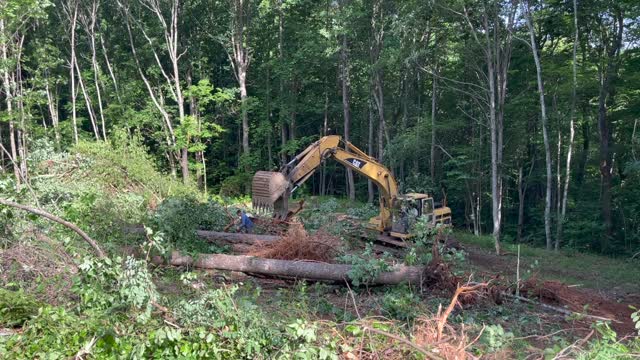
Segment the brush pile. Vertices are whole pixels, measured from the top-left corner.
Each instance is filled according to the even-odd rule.
[[[296,261],[301,260],[324,262],[332,263],[339,250],[340,240],[322,230],[318,231],[312,235],[306,232],[301,224],[294,224],[289,227],[286,233],[277,240],[272,242],[262,242],[254,244],[250,249],[248,255],[269,259],[288,260]]]

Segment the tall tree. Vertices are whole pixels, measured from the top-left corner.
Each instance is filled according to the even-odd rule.
[[[342,91],[342,102],[344,122],[343,135],[345,142],[350,142],[351,112],[350,93],[351,89],[349,47],[346,30],[347,26],[346,5],[345,0],[341,0],[340,4],[343,20],[342,34],[340,34],[341,43],[340,52],[340,79]],[[353,172],[350,168],[346,168],[347,189],[347,193],[350,200],[355,200],[355,188]]]
[[[247,73],[251,59],[248,46],[249,40],[249,35],[248,28],[251,17],[251,12],[250,3],[246,0],[232,0],[232,28],[230,41],[231,47],[231,64],[233,65],[234,73],[240,89],[242,120],[242,147],[244,155],[248,155],[250,151],[249,142],[249,131],[250,133],[248,114],[248,106],[247,101],[248,97],[247,90]]]
[[[514,2],[492,2],[484,5],[473,14],[467,6],[463,6],[462,15],[475,42],[481,50],[483,54],[486,72],[482,72],[481,77],[487,80],[482,84],[483,102],[488,111],[488,120],[490,137],[491,171],[491,199],[493,232],[496,254],[501,252],[500,240],[501,236],[503,204],[503,181],[502,177],[503,157],[504,110],[507,93],[508,71],[511,60],[513,33],[518,4]]]
[[[611,2],[608,9],[596,20],[601,28],[598,38],[600,50],[599,55],[600,59],[598,69],[599,90],[598,101],[598,123],[600,142],[600,154],[599,158],[601,181],[601,207],[604,230],[601,240],[601,251],[608,251],[610,242],[613,235],[612,202],[613,142],[612,129],[613,125],[607,110],[614,101],[614,88],[619,68],[619,59],[623,44],[624,20],[623,11],[620,4],[616,2]]]
[[[165,144],[166,148],[165,155],[169,163],[170,169],[172,176],[177,177],[175,161],[185,152],[178,154],[174,151],[177,147],[177,140],[173,122],[164,100],[164,95],[161,88],[155,87],[152,84],[144,70],[139,56],[133,34],[133,25],[136,24],[140,25],[138,20],[133,17],[131,9],[128,3],[118,1],[119,7],[125,18],[125,22],[130,48],[135,61],[136,69],[142,80],[154,106],[162,116],[163,122],[162,127],[166,142]],[[153,46],[153,41],[142,28],[144,36],[151,46],[152,54],[165,80],[171,90],[174,83],[169,78],[162,65],[157,51]]]
[[[573,24],[574,32],[572,54],[572,80],[571,103],[570,115],[569,134],[569,141],[566,158],[565,173],[562,197],[562,201],[560,215],[557,221],[557,230],[555,242],[555,250],[558,251],[562,242],[564,221],[565,223],[569,188],[571,176],[571,166],[575,136],[576,109],[577,85],[577,51],[579,40],[578,13],[577,0],[573,0]]]
[[[545,151],[546,177],[546,194],[545,199],[544,222],[546,242],[547,251],[553,249],[553,241],[551,235],[551,202],[553,178],[552,177],[552,166],[550,140],[549,141],[547,114],[544,90],[544,83],[542,73],[542,67],[533,23],[529,1],[524,2],[525,8],[525,17],[530,36],[530,44],[535,64],[540,105],[540,115],[542,123],[543,138]]]

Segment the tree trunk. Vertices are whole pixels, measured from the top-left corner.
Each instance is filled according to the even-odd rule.
[[[248,234],[240,233],[217,232],[213,231],[198,230],[197,233],[198,237],[211,242],[218,242],[220,241],[230,243],[236,243],[253,244],[257,242],[272,242],[281,238],[279,236],[271,235]]]
[[[28,155],[27,140],[28,136],[26,122],[26,115],[24,107],[24,102],[25,96],[23,87],[22,70],[21,63],[22,53],[25,36],[21,34],[17,42],[16,53],[16,68],[15,77],[13,77],[14,86],[17,97],[17,106],[19,110],[20,118],[20,125],[17,134],[17,142],[19,146],[18,153],[19,158],[20,174],[22,181],[28,185],[29,179],[27,161]]]
[[[437,67],[434,71],[432,82],[432,91],[431,114],[431,138],[430,161],[430,172],[431,180],[435,182],[435,172],[436,150],[436,117],[437,109],[436,111],[437,101]]]
[[[47,104],[52,123],[54,129],[54,133],[56,146],[56,150],[61,151],[61,139],[59,127],[59,116],[58,112],[57,101],[54,97],[50,90],[48,78],[48,73],[45,82],[45,90],[47,97]]]
[[[2,72],[5,96],[6,107],[6,111],[9,118],[9,138],[12,160],[14,173],[16,184],[16,189],[20,191],[21,178],[20,169],[18,163],[18,159],[15,135],[15,128],[12,111],[13,109],[13,99],[11,87],[11,81],[8,68],[5,66]],[[8,65],[8,49],[7,47],[8,41],[2,40],[0,43],[0,47],[3,63]],[[6,37],[4,19],[0,19],[0,36]]]
[[[247,103],[248,97],[246,85],[246,79],[249,62],[249,56],[247,47],[248,39],[247,29],[248,23],[248,12],[245,8],[246,4],[246,0],[233,0],[233,16],[231,40],[232,50],[232,62],[235,74],[240,90],[242,121],[242,139],[241,139],[243,154],[248,157],[250,151],[249,142],[249,124]]]
[[[496,253],[498,256],[501,252],[500,240],[501,230],[501,216],[502,194],[499,181],[500,177],[499,168],[500,170],[498,152],[501,151],[497,140],[498,134],[498,126],[496,114],[496,99],[495,76],[495,70],[493,58],[493,54],[490,43],[487,40],[487,72],[489,83],[489,124],[491,143],[491,183],[492,205],[493,234]],[[488,29],[487,25],[484,29]]]
[[[122,103],[120,96],[117,80],[112,66],[109,59],[104,41],[103,37],[101,35],[100,37],[100,42],[103,55],[110,76],[112,80],[116,96],[117,99],[120,104]]]
[[[170,264],[174,266],[193,266],[197,268],[237,271],[254,274],[260,274],[300,279],[334,281],[352,281],[349,275],[352,269],[351,265],[320,263],[316,262],[265,259],[249,256],[238,256],[218,254],[199,254],[195,260],[190,256],[186,256],[174,251],[171,256]],[[377,275],[368,285],[392,285],[401,283],[420,284],[424,268],[395,265],[390,272],[383,272]]]
[[[374,146],[374,124],[372,104],[369,101],[368,112],[368,118],[369,122],[368,131],[368,154],[372,157]],[[368,178],[368,203],[373,205],[374,197],[374,185],[372,181]]]
[[[75,80],[76,56],[75,49],[76,51],[76,29],[78,10],[78,4],[75,0],[71,0],[69,4],[73,3],[73,15],[70,14],[71,10],[69,7],[70,23],[70,45],[71,49],[70,60],[70,69],[71,91],[72,113],[72,119],[74,135],[74,140],[75,144],[78,144],[79,139],[77,123],[77,109],[76,104],[77,96]]]
[[[178,49],[179,43],[179,30],[178,23],[180,4],[180,0],[173,0],[171,4],[171,22],[170,26],[165,26],[165,40],[170,57],[173,72],[172,76],[175,100],[177,104],[180,124],[184,126],[186,113],[185,110],[185,102],[181,87],[180,78],[179,58],[187,52],[180,54]],[[189,169],[188,150],[190,139],[190,135],[185,132],[184,137],[180,160],[183,183],[187,183],[189,179]],[[153,8],[159,18],[162,18],[162,11],[158,8]],[[247,99],[243,99],[243,107],[245,100]],[[245,90],[245,98],[246,96],[246,88]],[[242,86],[241,93],[242,95]]]
[[[325,76],[325,93],[324,114],[324,118],[322,132],[322,136],[327,136],[328,128],[328,123],[329,101],[328,92],[326,84],[327,80]],[[326,162],[323,161],[322,166],[321,172],[320,191],[320,195],[326,195],[326,177],[327,173],[326,166]]]
[[[78,64],[77,59],[74,63],[78,77],[78,82],[84,97],[87,110],[91,123],[95,138],[98,140],[100,139],[100,136],[98,128],[94,111],[91,103],[91,99],[85,86],[83,80],[81,71]]]
[[[598,121],[600,137],[600,163],[601,185],[601,208],[604,227],[604,233],[601,239],[601,251],[604,252],[608,251],[610,239],[613,235],[612,206],[612,196],[611,192],[612,182],[612,164],[613,158],[611,149],[613,140],[611,129],[612,125],[607,117],[608,106],[607,101],[611,102],[613,97],[612,92],[613,82],[617,74],[617,59],[622,43],[622,39],[624,20],[622,14],[619,10],[615,15],[615,37],[612,41],[611,48],[607,50],[606,68],[600,70],[600,80],[599,103]]]
[[[346,35],[342,35],[341,62],[341,69],[342,97],[344,117],[344,131],[343,135],[345,142],[349,142],[349,136],[351,119],[350,108],[350,87],[349,68],[348,45]],[[346,168],[347,186],[347,192],[348,196],[351,201],[355,201],[355,189],[353,173],[350,168]]]
[[[241,101],[242,111],[242,142],[243,154],[248,155],[250,150],[249,145],[249,125],[247,103],[246,75],[246,72],[243,70],[239,75],[239,81]]]
[[[0,151],[0,174],[4,175],[6,172],[5,153],[4,151]],[[2,126],[0,123],[0,145],[3,144]]]
[[[583,121],[581,128],[582,138],[582,145],[580,155],[577,162],[576,177],[576,182],[578,185],[578,187],[583,184],[586,171],[586,166],[588,162],[589,155],[590,149],[590,129],[589,125],[587,121]],[[585,112],[583,109],[583,115]]]
[[[522,243],[522,238],[524,222],[524,210],[525,190],[523,187],[523,167],[521,163],[518,170],[518,201],[519,199],[518,208],[518,215],[517,230],[516,243]]]
[[[16,190],[20,192],[22,182],[22,178],[20,170],[18,161],[17,142],[15,134],[16,130],[13,121],[9,121],[9,131],[10,135],[9,140],[10,142],[11,154],[15,179],[16,183]]]
[[[539,97],[541,109],[541,115],[544,145],[545,149],[546,173],[546,192],[544,218],[545,227],[546,247],[550,251],[553,247],[553,241],[551,235],[551,208],[552,184],[553,180],[552,175],[552,166],[550,142],[549,140],[547,118],[544,91],[544,85],[542,75],[541,63],[538,52],[538,48],[535,36],[535,33],[532,21],[528,2],[525,9],[527,25],[529,29],[532,51],[536,68]]]
[[[98,109],[101,123],[102,139],[107,141],[106,132],[106,128],[100,86],[101,82],[99,77],[100,73],[100,68],[98,64],[97,57],[96,39],[95,26],[96,26],[98,9],[99,5],[98,0],[94,0],[91,7],[90,20],[85,22],[85,29],[89,37],[89,41],[91,52],[91,58],[94,77],[94,83],[96,91],[98,105]]]
[[[523,177],[523,164],[520,164],[519,168],[518,177],[518,194],[519,202],[518,213],[517,236],[517,241],[519,244],[522,240],[522,238],[524,227],[524,211],[528,180],[531,178],[535,164],[535,158],[532,158],[530,167],[526,178]]]
[[[153,103],[162,116],[163,122],[163,127],[167,149],[166,152],[172,178],[177,178],[176,161],[179,155],[175,153],[177,142],[171,117],[165,107],[164,97],[162,91],[155,92],[143,69],[138,57],[130,22],[131,16],[129,8],[125,7],[119,0],[118,4],[122,11],[125,18],[125,23],[132,54],[139,74],[143,81]],[[163,69],[155,50],[153,50],[156,59],[165,78],[168,79]],[[153,43],[144,31],[143,34],[152,45]],[[167,84],[172,90],[172,83],[167,79]]]
[[[266,77],[266,118],[265,120],[268,126],[267,133],[267,146],[268,164],[267,169],[271,169],[273,165],[273,156],[272,149],[273,145],[272,114],[272,105],[271,82],[271,67],[267,66]]]
[[[281,75],[279,75],[279,111],[281,143],[280,164],[282,167],[287,163],[287,155],[284,151],[287,141],[286,120],[285,122],[283,113],[284,85],[284,81]],[[277,0],[278,8],[278,54],[279,64],[284,64],[283,44],[284,40],[284,16],[282,0]]]

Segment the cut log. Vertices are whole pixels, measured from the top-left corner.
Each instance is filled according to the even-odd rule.
[[[195,260],[190,256],[183,255],[178,252],[173,252],[169,263],[174,266],[193,266],[197,268],[226,270],[285,277],[299,279],[334,281],[350,281],[348,274],[353,267],[349,265],[313,262],[266,259],[248,256],[238,256],[219,254],[201,254]],[[403,283],[420,284],[424,268],[397,265],[389,272],[381,272],[369,285],[390,285]]]
[[[199,237],[208,241],[215,242],[220,241],[230,243],[236,243],[253,244],[259,241],[265,241],[265,242],[278,240],[280,236],[268,235],[249,234],[243,233],[237,233],[219,232],[199,230],[198,229],[197,234]]]

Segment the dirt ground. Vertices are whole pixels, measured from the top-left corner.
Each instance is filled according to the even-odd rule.
[[[538,280],[539,276],[546,279],[555,277],[555,274],[559,278],[568,277],[579,280],[588,280],[592,274],[587,271],[581,272],[570,269],[557,269],[548,267],[532,274],[524,285],[524,294],[531,298],[535,298],[544,303],[576,312],[600,317],[612,320],[612,328],[622,335],[633,335],[636,330],[630,317],[634,310],[630,306],[640,306],[640,294],[633,292],[621,291],[614,288],[600,289],[587,288],[576,284],[566,284],[556,280]],[[514,282],[517,257],[513,255],[498,256],[494,253],[475,245],[465,244],[464,249],[467,253],[467,258],[472,268],[477,269],[477,277],[494,278],[498,275]],[[544,274],[539,273],[544,270]]]

